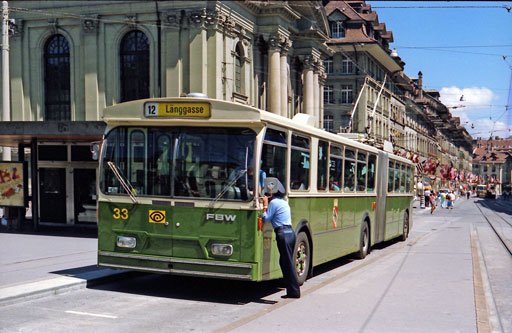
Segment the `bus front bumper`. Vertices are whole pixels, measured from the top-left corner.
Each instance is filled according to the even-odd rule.
[[[253,263],[236,263],[224,261],[201,260],[197,260],[182,258],[170,258],[109,252],[98,251],[98,266],[102,267],[118,269],[133,270],[147,272],[191,276],[218,278],[239,280],[252,281],[256,281],[257,264]]]

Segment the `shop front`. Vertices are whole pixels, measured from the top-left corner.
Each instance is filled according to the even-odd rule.
[[[41,225],[58,226],[75,226],[96,227],[96,191],[98,175],[98,162],[94,160],[91,151],[91,144],[101,140],[106,126],[103,122],[0,122],[0,146],[18,148],[11,159],[25,162],[28,176],[25,185],[28,191],[25,207],[17,209],[17,216],[21,223],[28,221],[37,230]]]

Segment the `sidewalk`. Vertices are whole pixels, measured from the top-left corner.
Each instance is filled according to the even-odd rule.
[[[85,229],[52,229],[36,232],[17,232],[0,230],[0,305],[10,304],[64,292],[74,289],[79,289],[99,283],[104,280],[119,274],[126,274],[127,271],[107,269],[97,267],[97,231],[93,229]],[[430,212],[430,207],[424,209],[419,208],[419,202],[412,213],[422,215]]]
[[[0,231],[0,305],[10,304],[76,289],[84,288],[114,275],[125,273],[125,271],[97,268],[97,243],[96,230],[56,230],[33,233]]]

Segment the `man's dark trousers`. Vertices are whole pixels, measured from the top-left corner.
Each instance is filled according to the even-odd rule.
[[[276,229],[276,237],[277,245],[280,255],[279,261],[287,291],[287,296],[294,297],[300,297],[300,293],[299,284],[296,271],[294,254],[296,237],[292,227],[281,227]]]

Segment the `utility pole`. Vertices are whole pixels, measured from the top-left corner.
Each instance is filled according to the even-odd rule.
[[[9,70],[9,32],[8,1],[2,1],[2,40],[1,44],[2,56],[2,121],[10,121],[10,93]],[[2,159],[5,161],[11,161],[11,147],[3,147]]]

